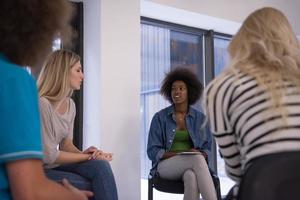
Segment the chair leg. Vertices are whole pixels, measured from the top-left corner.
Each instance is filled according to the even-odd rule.
[[[151,177],[149,180],[148,178],[148,200],[153,200],[153,181]]]
[[[215,189],[216,187],[217,199],[220,200],[222,199],[221,195],[220,182],[220,181],[218,177],[216,179],[216,185]]]
[[[215,188],[217,196],[217,199],[220,200],[222,199],[221,194],[220,181],[218,176],[210,169],[209,170],[211,175]]]

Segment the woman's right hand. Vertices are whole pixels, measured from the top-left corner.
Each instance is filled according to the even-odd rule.
[[[104,152],[93,146],[91,146],[84,151],[82,152],[85,154],[90,154],[89,160],[95,159],[99,160],[103,160],[112,161],[112,158],[113,154],[111,153]]]
[[[113,154],[111,153],[104,152],[100,150],[96,150],[98,151],[93,152],[91,155],[90,159],[99,160],[103,160],[112,161],[112,158]]]
[[[170,158],[177,155],[177,153],[173,152],[165,152],[162,158],[162,160]]]
[[[80,199],[81,200],[88,200],[88,198],[93,196],[93,193],[89,191],[81,190],[78,189],[73,186],[69,183],[67,179],[63,179],[62,181],[62,185],[67,189],[74,193],[79,197],[78,200]]]

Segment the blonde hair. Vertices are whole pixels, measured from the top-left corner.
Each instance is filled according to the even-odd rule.
[[[294,33],[288,20],[283,13],[276,9],[268,7],[257,10],[249,15],[238,32],[233,38],[228,48],[231,59],[229,70],[237,71],[252,75],[257,80],[260,87],[264,87],[272,100],[274,108],[281,108],[281,112],[284,116],[284,112],[282,109],[282,98],[285,93],[285,81],[288,80],[300,90],[300,52],[299,43]]]
[[[73,91],[69,85],[69,77],[70,69],[81,59],[78,55],[73,52],[66,50],[56,50],[49,56],[44,65],[39,76],[37,83],[38,84],[39,96],[47,98],[50,102],[57,102],[61,100],[65,97],[71,95]]]

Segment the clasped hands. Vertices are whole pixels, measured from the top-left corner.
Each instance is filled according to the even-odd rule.
[[[112,158],[113,154],[111,153],[105,152],[93,146],[91,146],[82,152],[85,154],[90,154],[90,158],[89,156],[88,160],[103,160],[112,161]]]

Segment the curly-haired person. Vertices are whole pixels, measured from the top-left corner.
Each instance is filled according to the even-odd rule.
[[[0,5],[0,39],[0,145],[0,200],[7,200],[15,199],[30,200],[87,200],[88,196],[92,196],[92,192],[83,192],[70,185],[65,179],[61,185],[47,179],[44,173],[42,165],[43,152],[42,149],[40,127],[40,121],[36,83],[32,77],[23,67],[25,66],[36,67],[41,65],[45,58],[51,50],[53,40],[59,35],[62,37],[69,36],[70,30],[69,22],[72,14],[72,9],[69,3],[64,0],[53,0],[49,1],[41,0],[1,0]]]
[[[184,184],[184,200],[199,200],[199,192],[205,200],[213,200],[217,199],[213,181],[210,174],[207,161],[210,156],[211,144],[211,135],[203,130],[202,126],[205,120],[205,116],[199,111],[191,107],[201,96],[203,88],[196,75],[186,68],[177,68],[168,73],[163,81],[160,91],[162,95],[172,104],[168,107],[161,110],[155,114],[152,120],[149,132],[147,151],[148,156],[152,162],[151,176],[158,176],[171,180],[183,180]],[[189,152],[189,155],[182,154],[182,152]]]

